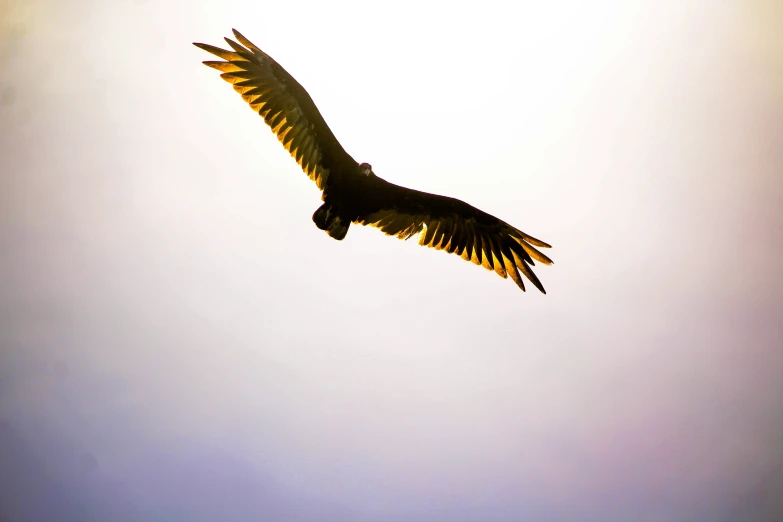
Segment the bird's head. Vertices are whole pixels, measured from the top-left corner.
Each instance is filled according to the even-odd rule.
[[[375,174],[372,170],[372,166],[368,163],[363,163],[359,165],[361,173],[365,175],[366,176],[370,176]]]

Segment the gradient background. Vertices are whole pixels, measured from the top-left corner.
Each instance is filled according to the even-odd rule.
[[[414,3],[234,1],[5,1],[0,2],[0,344],[0,517],[3,521],[248,520],[313,521],[783,521],[783,8],[778,1],[658,1]],[[219,44],[234,26],[274,57],[306,87],[348,152],[390,181],[467,200],[551,244],[555,265],[536,270],[549,294],[520,293],[512,283],[452,256],[386,237],[375,229],[353,227],[342,243],[317,230],[310,217],[320,203],[318,192],[265,126],[203,60],[211,58],[190,42]]]

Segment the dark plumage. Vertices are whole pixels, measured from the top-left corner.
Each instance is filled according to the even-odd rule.
[[[505,278],[509,276],[524,292],[525,288],[520,271],[543,293],[547,293],[531,268],[535,260],[548,265],[553,262],[534,247],[551,247],[545,243],[526,234],[501,220],[458,199],[418,191],[390,183],[374,174],[368,163],[359,164],[346,152],[333,134],[305,89],[275,61],[235,30],[234,34],[239,43],[226,38],[233,52],[200,43],[193,44],[225,61],[207,61],[203,63],[222,72],[221,77],[232,85],[253,110],[261,115],[286,149],[322,192],[323,205],[314,212],[313,220],[318,227],[337,240],[344,238],[351,223],[374,226],[387,234],[406,239],[420,233],[419,244],[456,254]]]

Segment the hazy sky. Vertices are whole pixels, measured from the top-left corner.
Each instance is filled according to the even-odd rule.
[[[783,37],[783,7],[771,1],[425,2],[134,1],[2,2],[0,8],[0,519],[11,521],[160,520],[402,521],[783,521]],[[306,87],[345,149],[391,182],[461,198],[552,244],[553,266],[536,269],[549,294],[521,293],[513,283],[451,256],[353,225],[344,241],[334,241],[312,224],[320,194],[261,121],[203,60],[211,58],[190,42],[220,43],[234,26],[271,55]]]

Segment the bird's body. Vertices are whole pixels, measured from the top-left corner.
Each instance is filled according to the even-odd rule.
[[[495,272],[503,278],[510,276],[521,289],[525,290],[520,271],[544,294],[544,288],[530,268],[536,260],[546,264],[553,262],[534,247],[549,247],[549,245],[526,234],[497,218],[458,199],[419,191],[393,184],[375,175],[368,163],[358,163],[346,152],[331,131],[305,89],[276,62],[234,29],[234,34],[242,45],[226,38],[233,52],[205,44],[193,44],[225,60],[203,62],[222,72],[222,78],[231,83],[249,105],[262,116],[284,146],[321,190],[323,203],[313,214],[314,223],[334,239],[343,240],[351,223],[373,226],[388,234],[404,239],[420,234],[419,244],[453,253]]]

